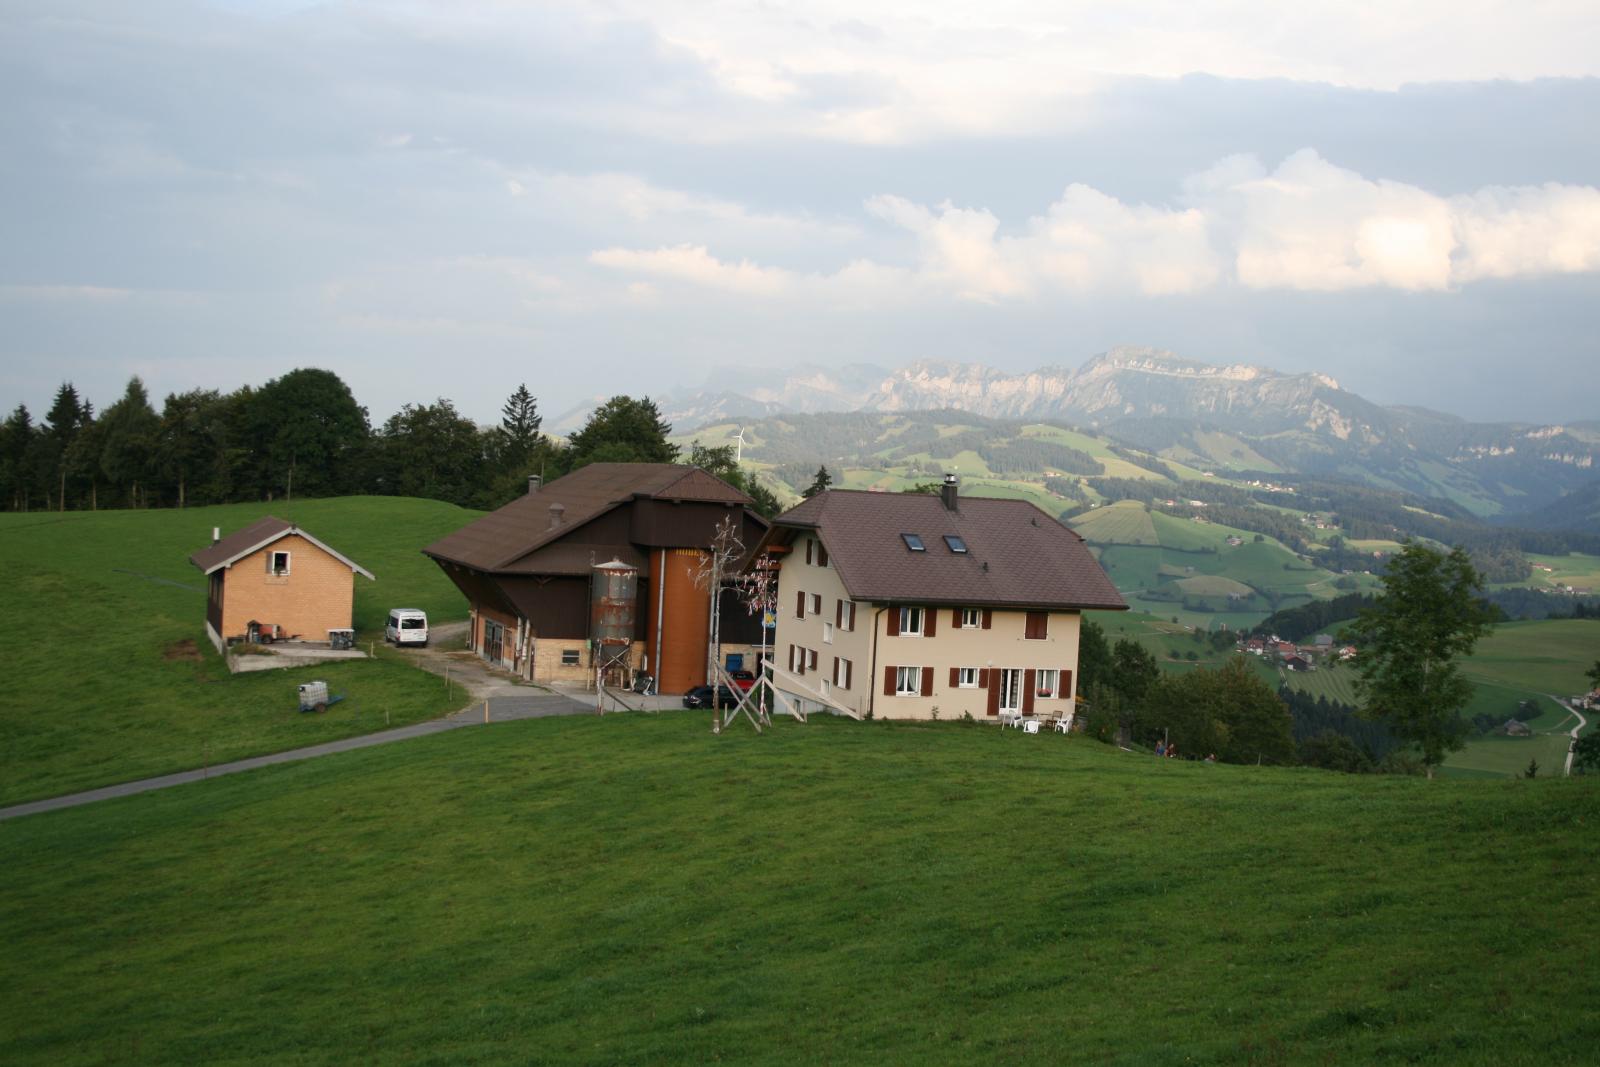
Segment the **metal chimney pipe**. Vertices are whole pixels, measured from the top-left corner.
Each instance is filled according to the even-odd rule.
[[[956,475],[948,472],[944,477],[943,484],[941,488],[941,497],[946,508],[952,511],[958,511],[958,480]]]
[[[217,544],[220,540],[220,527],[213,527],[212,536],[212,544]]]
[[[550,520],[550,528],[553,529],[562,525],[565,508],[561,503],[553,503],[549,506]]]

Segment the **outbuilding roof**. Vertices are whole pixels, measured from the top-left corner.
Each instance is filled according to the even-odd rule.
[[[537,549],[610,510],[637,497],[661,500],[710,502],[748,506],[754,502],[741,491],[701,469],[685,465],[657,463],[594,463],[579,469],[509,503],[422,549],[427,556],[484,571],[505,571]],[[588,546],[581,559],[557,552],[538,565],[549,565],[551,573],[584,573],[590,564]],[[605,546],[628,562],[639,562],[636,550]],[[553,524],[551,508],[560,505],[560,525]],[[536,565],[531,561],[519,571]]]
[[[267,516],[221,539],[190,556],[190,562],[208,575],[219,569],[226,567],[290,535],[296,535],[313,544],[349,567],[355,572],[374,580],[372,573],[294,524],[272,516]]]
[[[1022,608],[1124,610],[1128,607],[1081,537],[1028,501],[961,496],[952,509],[939,494],[885,493],[829,489],[775,518],[763,545],[789,542],[805,531],[816,531],[849,595],[857,600]],[[908,545],[908,533],[922,543],[921,552]],[[947,539],[956,538],[963,552]]]

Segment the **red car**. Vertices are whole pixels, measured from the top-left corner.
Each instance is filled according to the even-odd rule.
[[[748,691],[753,687],[756,681],[756,677],[754,673],[748,670],[734,670],[726,672],[741,691]]]

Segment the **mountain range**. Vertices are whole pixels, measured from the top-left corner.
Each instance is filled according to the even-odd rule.
[[[669,395],[660,407],[679,433],[709,424],[782,415],[840,411],[901,412],[953,409],[993,418],[1047,422],[1091,428],[1134,447],[1204,468],[1290,472],[1333,477],[1450,500],[1483,517],[1514,516],[1554,505],[1568,494],[1600,480],[1600,424],[1479,423],[1421,408],[1379,405],[1346,390],[1328,374],[1283,372],[1244,364],[1218,366],[1187,360],[1165,350],[1124,346],[1096,356],[1076,369],[1056,365],[1014,375],[979,364],[921,361],[892,371],[864,364],[840,368],[798,367],[782,378],[742,369],[716,372],[719,389]]]

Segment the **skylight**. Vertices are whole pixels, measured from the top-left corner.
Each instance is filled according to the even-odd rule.
[[[923,542],[919,535],[911,533],[902,533],[902,537],[909,549],[914,552],[925,552],[926,550]]]
[[[952,553],[961,554],[966,554],[968,551],[967,545],[962,538],[956,535],[944,535],[944,540],[947,546]]]

